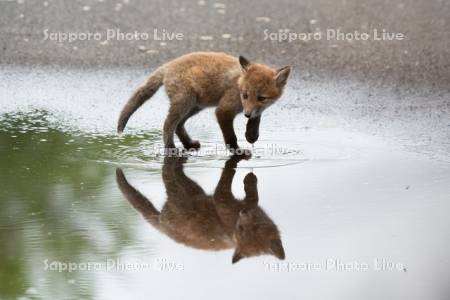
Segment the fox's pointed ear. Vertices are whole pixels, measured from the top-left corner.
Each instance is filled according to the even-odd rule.
[[[284,86],[286,83],[290,73],[291,68],[289,67],[291,66],[287,66],[277,70],[277,72],[274,78],[278,86]]]
[[[282,260],[286,259],[285,258],[285,254],[284,249],[282,245],[281,239],[277,238],[279,239],[275,239],[271,240],[271,244],[270,249],[273,255],[278,258]]]
[[[234,264],[240,260],[244,257],[240,252],[240,251],[237,247],[233,255],[232,260],[232,264]]]
[[[239,62],[243,71],[246,72],[248,69],[250,65],[251,64],[249,60],[242,56],[239,56]]]

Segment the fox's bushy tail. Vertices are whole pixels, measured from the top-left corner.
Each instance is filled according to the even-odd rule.
[[[117,130],[118,133],[122,133],[129,119],[134,112],[144,103],[155,94],[158,89],[162,86],[164,77],[164,68],[160,67],[146,80],[144,84],[135,91],[122,110],[118,121]]]
[[[116,168],[116,180],[119,187],[122,193],[130,203],[137,211],[141,213],[146,220],[154,226],[158,226],[160,213],[147,198],[143,195],[128,182],[121,168]]]

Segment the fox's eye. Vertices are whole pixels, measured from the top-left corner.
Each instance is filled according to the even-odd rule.
[[[247,99],[248,97],[248,93],[247,92],[243,92],[243,99]]]
[[[262,96],[258,96],[257,99],[259,101],[263,101],[267,99],[267,97]]]

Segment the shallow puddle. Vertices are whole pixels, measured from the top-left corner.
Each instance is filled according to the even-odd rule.
[[[448,259],[450,221],[448,216],[450,189],[450,169],[446,139],[431,147],[420,148],[418,140],[425,132],[410,132],[407,143],[393,144],[389,137],[375,129],[374,122],[360,111],[358,129],[371,127],[370,131],[349,129],[348,122],[332,114],[333,108],[326,103],[304,106],[295,103],[295,89],[288,91],[286,103],[271,108],[262,124],[261,138],[253,147],[254,156],[248,160],[233,161],[223,148],[219,130],[210,111],[202,113],[188,128],[202,143],[203,151],[192,153],[185,159],[166,160],[161,154],[161,124],[167,104],[150,103],[165,100],[161,92],[133,118],[129,131],[119,138],[114,132],[115,120],[128,91],[118,89],[140,72],[136,71],[119,76],[107,73],[112,82],[100,81],[97,91],[82,98],[78,91],[91,88],[85,79],[97,80],[96,73],[85,73],[82,81],[75,75],[44,73],[44,78],[53,79],[60,76],[64,79],[57,85],[29,74],[28,83],[39,87],[34,95],[25,94],[26,86],[6,91],[0,106],[0,246],[1,299],[91,299],[155,298],[162,299],[194,298],[203,299],[257,298],[265,299],[298,297],[328,299],[344,298],[359,299],[382,292],[392,298],[424,299],[444,297],[449,274]],[[244,118],[235,121],[241,138]],[[398,124],[413,124],[414,120],[401,117]],[[386,127],[388,113],[379,115]],[[435,128],[446,127],[433,119]],[[321,114],[311,113],[316,108],[324,109]]]

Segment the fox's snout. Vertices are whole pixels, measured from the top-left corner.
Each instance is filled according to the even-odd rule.
[[[239,216],[242,217],[247,217],[252,214],[252,212],[255,210],[252,208],[245,207],[247,208],[243,208],[239,213]]]
[[[245,226],[250,224],[255,221],[255,218],[258,218],[258,211],[256,208],[252,207],[245,207],[239,211],[238,220],[236,225],[239,226]]]
[[[259,115],[258,114],[258,113],[254,111],[249,112],[245,112],[244,110],[244,115],[245,117],[251,119],[249,118],[253,118]]]
[[[260,115],[261,109],[256,108],[258,107],[246,108],[244,106],[244,111],[243,109],[244,115],[245,117],[250,119],[253,118],[254,118]]]

